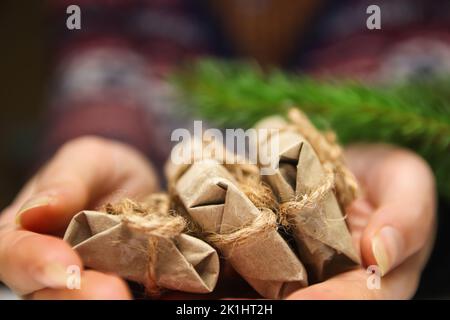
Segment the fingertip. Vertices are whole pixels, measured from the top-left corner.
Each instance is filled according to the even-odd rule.
[[[76,183],[70,183],[71,187],[65,186],[60,186],[56,188],[42,192],[34,196],[27,201],[25,203],[16,215],[16,225],[21,227],[26,230],[46,234],[59,234],[65,230],[73,215],[84,208],[87,197],[81,186],[77,186]]]
[[[407,251],[405,239],[401,229],[398,229],[398,223],[393,223],[391,210],[387,208],[379,208],[373,215],[365,229],[363,231],[360,242],[361,251],[363,262],[365,266],[377,266],[381,275],[384,276],[401,263],[409,254]]]
[[[55,235],[61,236],[64,232],[70,220],[61,214],[60,210],[51,206],[45,206],[47,207],[34,208],[16,216],[16,226],[24,229],[30,231],[42,234],[46,234]]]
[[[361,237],[360,240],[360,245],[362,261],[364,266],[376,265],[377,263],[374,256],[373,252],[373,248],[372,240],[375,234],[375,232],[371,232],[367,227],[363,232]]]
[[[47,209],[52,201],[50,197],[46,195],[36,195],[27,200],[19,209],[16,215],[15,220],[17,226],[22,226],[25,230],[27,225],[28,225],[30,221],[29,217],[31,217],[36,214]]]
[[[386,225],[378,230],[370,239],[370,246],[373,259],[372,262],[377,265],[382,276],[384,276],[400,263],[404,252],[404,241],[399,231],[395,228],[389,225]]]

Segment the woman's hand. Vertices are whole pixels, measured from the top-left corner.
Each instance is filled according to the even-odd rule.
[[[422,159],[412,152],[386,145],[356,145],[347,149],[346,154],[348,164],[358,179],[363,190],[363,197],[355,201],[348,210],[348,224],[356,247],[361,253],[364,266],[336,276],[328,280],[297,291],[289,296],[288,299],[403,299],[412,297],[416,291],[422,270],[426,263],[433,245],[436,218],[435,213],[436,204],[434,178],[428,166]],[[216,287],[215,294],[209,298],[222,298],[233,297],[245,298],[254,297],[254,291],[248,286],[243,285],[236,273],[231,271],[219,282],[218,287],[224,290],[219,294]],[[382,276],[379,290],[368,285],[368,280],[372,273],[366,271],[366,266],[377,265]],[[165,297],[171,299],[182,299],[199,298],[195,295],[183,294],[170,294]]]
[[[82,137],[67,143],[26,185],[11,205],[3,211],[0,217],[0,279],[19,295],[35,299],[75,299],[79,298],[120,299],[131,297],[126,283],[116,276],[93,271],[83,271],[82,262],[74,250],[60,238],[43,234],[62,235],[73,215],[84,209],[97,207],[102,204],[124,196],[138,198],[158,189],[157,179],[147,160],[135,150],[123,144],[95,137]],[[67,270],[68,266],[78,266],[81,270],[81,289],[69,289],[66,284],[68,275]]]
[[[348,163],[360,182],[365,194],[363,198],[355,201],[348,210],[348,224],[356,246],[361,249],[364,266],[377,265],[382,276],[379,290],[366,285],[369,274],[364,267],[338,275],[326,281],[295,292],[288,298],[293,299],[403,299],[412,297],[417,289],[421,274],[432,248],[435,234],[436,208],[434,177],[426,163],[419,157],[411,152],[385,145],[355,145],[348,149],[346,155]]]

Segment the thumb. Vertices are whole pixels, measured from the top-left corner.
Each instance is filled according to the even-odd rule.
[[[157,186],[155,176],[151,168],[140,154],[132,148],[119,143],[92,137],[86,137],[77,139],[65,145],[35,178],[32,191],[27,200],[23,203],[16,216],[16,223],[26,229],[41,233],[57,233],[62,232],[76,213],[91,206],[97,205],[114,192],[125,194],[129,196],[138,197],[155,190]]]
[[[433,226],[435,218],[435,196],[433,175],[424,161],[410,152],[402,151],[391,155],[378,168],[366,186],[370,197],[377,207],[362,234],[361,241],[361,251],[366,265],[377,264],[383,276],[426,245],[431,239]]]

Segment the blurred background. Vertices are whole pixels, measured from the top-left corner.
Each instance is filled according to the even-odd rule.
[[[44,90],[46,83],[46,43],[47,39],[44,21],[44,1],[15,1],[5,0],[0,3],[0,36],[2,40],[0,66],[0,95],[1,99],[0,118],[0,207],[5,207],[15,195],[31,170],[30,166],[38,138],[36,134],[39,130],[40,121],[44,100]]]
[[[0,37],[2,41],[0,56],[0,208],[8,206],[23,184],[35,171],[43,156],[37,150],[46,150],[48,156],[54,148],[42,146],[42,138],[47,129],[48,121],[44,119],[50,104],[48,97],[52,72],[57,57],[70,46],[70,37],[61,36],[59,31],[54,29],[54,22],[58,20],[63,28],[65,22],[49,13],[46,1],[2,0],[0,4]],[[296,35],[282,33],[284,39],[293,44],[277,53],[273,50],[279,38],[276,33],[265,33],[271,40],[267,42],[260,41],[265,23],[246,24],[244,19],[223,1],[219,1],[213,10],[220,10],[230,15],[237,25],[226,25],[222,30],[214,23],[203,33],[196,33],[203,25],[168,27],[167,35],[185,29],[187,38],[197,43],[194,49],[188,46],[163,42],[161,34],[155,36],[145,28],[156,27],[140,24],[115,27],[131,33],[139,29],[141,33],[133,41],[140,44],[148,43],[139,50],[158,63],[152,68],[155,74],[162,73],[179,58],[180,51],[195,56],[212,53],[224,56],[236,55],[253,56],[261,64],[291,66],[297,69],[314,66],[314,72],[350,60],[359,62],[354,65],[343,63],[346,67],[342,69],[336,68],[337,72],[352,72],[356,75],[367,74],[378,68],[382,70],[383,78],[390,77],[393,69],[397,68],[406,74],[403,59],[398,67],[395,58],[400,49],[393,53],[389,62],[383,65],[377,60],[390,41],[377,35],[374,42],[381,45],[371,44],[359,36],[349,37],[350,21],[343,15],[334,21],[340,28],[326,24],[317,25],[308,37],[303,31]],[[437,244],[423,277],[417,298],[450,298],[450,256],[448,246],[449,240],[449,203],[440,199],[440,220]],[[332,43],[331,50],[321,52],[310,58],[306,55],[298,55],[296,59],[284,59],[300,47],[309,47],[311,52],[317,52],[318,45],[311,38],[323,36],[325,27],[325,33],[335,34],[343,39]],[[314,9],[321,1],[314,4],[300,5],[295,9],[307,14],[300,24],[296,18],[286,19],[283,9],[274,19],[285,20],[298,30],[304,30],[304,24],[314,17]],[[65,117],[68,128],[60,124],[56,131],[47,135],[55,148],[64,140],[74,135]],[[119,76],[130,75],[128,84],[143,81],[141,73],[136,74],[126,66],[113,64]],[[434,62],[441,60],[448,68],[448,53],[443,54],[438,47]],[[89,46],[95,38],[93,34],[81,35],[82,46]],[[109,19],[102,15],[100,20],[86,18],[86,24],[94,26]],[[52,48],[56,40],[69,43],[55,54]],[[346,51],[353,44],[364,58],[359,59]],[[108,75],[108,90],[117,85],[117,75]],[[399,12],[406,22],[414,17],[414,10]],[[127,100],[126,104],[136,105],[148,97]],[[108,112],[108,117],[103,119],[106,124],[114,124],[116,120]],[[117,138],[125,140],[135,134],[134,129]],[[158,112],[165,108],[163,103],[156,103],[151,107]],[[436,20],[445,19],[445,8],[438,8],[434,11],[442,13]],[[123,41],[107,37],[100,40],[116,44]],[[202,22],[209,22],[202,9],[195,13],[203,18]],[[408,38],[399,31],[394,37],[397,41]],[[140,60],[132,57],[128,61],[140,68]],[[58,102],[64,100],[64,89],[59,88]],[[114,134],[105,126],[99,134]],[[60,1],[59,11],[71,2]],[[159,52],[152,49],[152,44],[158,44],[162,48]],[[97,64],[89,62],[86,68],[98,68]],[[233,30],[237,28],[245,31],[233,36]],[[153,76],[149,81],[161,91]],[[72,79],[66,83],[69,88],[77,81]],[[295,2],[281,1],[287,8]],[[204,45],[205,39],[212,39],[212,45]],[[433,51],[431,46],[424,45],[422,49]],[[143,145],[147,141],[136,141],[136,145]],[[65,97],[76,105],[78,100]],[[326,11],[325,17],[332,12],[332,8]],[[114,35],[115,28],[107,30]],[[77,82],[75,88],[84,88]],[[251,33],[260,35],[253,39]],[[101,58],[107,64],[111,62],[107,59]],[[92,12],[98,11],[94,4]],[[411,64],[423,61],[412,60]],[[448,33],[441,37],[448,39]],[[112,1],[99,1],[104,4]],[[278,63],[283,59],[289,62]],[[84,128],[81,133],[90,131]],[[149,127],[148,122],[142,125]],[[216,40],[223,38],[228,41]],[[182,10],[176,5],[176,10]],[[425,34],[422,39],[428,39]],[[93,86],[98,85],[94,80]]]

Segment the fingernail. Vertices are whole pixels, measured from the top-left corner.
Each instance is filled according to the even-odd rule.
[[[19,211],[16,216],[16,224],[20,226],[20,218],[22,214],[26,211],[30,210],[30,209],[44,206],[48,205],[50,202],[50,197],[46,196],[41,197],[33,198],[25,202],[23,206],[19,209]]]
[[[386,226],[379,230],[372,240],[372,251],[375,259],[380,270],[382,276],[388,273],[392,268],[396,266],[399,257],[403,246],[403,242],[400,233],[394,228],[390,226]]]
[[[37,281],[46,287],[55,288],[62,288],[66,287],[67,283],[67,274],[66,269],[63,265],[56,263],[50,263],[41,268],[34,272],[34,277],[36,281]]]

